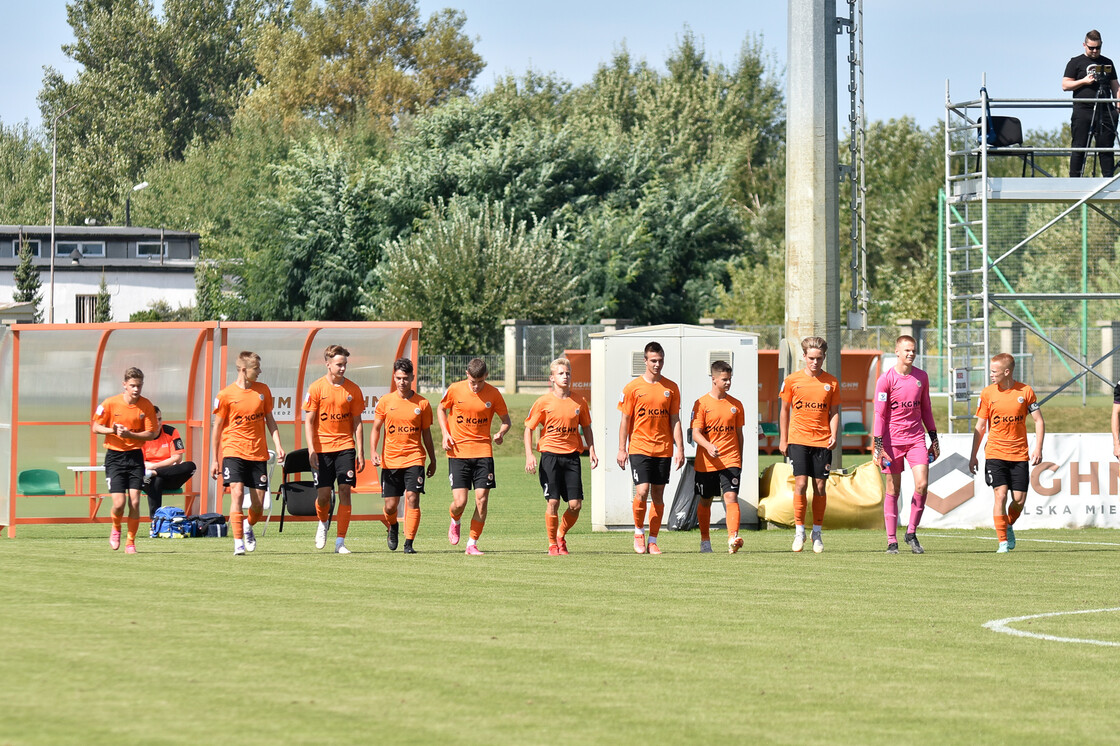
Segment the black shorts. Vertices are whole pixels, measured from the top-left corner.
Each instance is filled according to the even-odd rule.
[[[314,483],[316,487],[333,487],[336,481],[339,486],[347,485],[352,487],[356,485],[356,449],[347,449],[342,451],[317,454],[318,470],[314,471]]]
[[[1008,486],[1012,492],[1027,492],[1029,485],[1029,470],[1027,461],[1012,461],[997,459],[986,459],[984,468],[986,485],[993,487]]]
[[[138,449],[129,451],[106,450],[104,463],[107,487],[110,494],[124,493],[128,491],[141,489],[145,472],[143,456],[143,451]]]
[[[794,476],[808,476],[815,479],[828,479],[831,467],[832,450],[825,447],[809,446],[798,444],[789,444],[787,449],[789,461],[792,465]]]
[[[494,489],[496,485],[494,473],[494,461],[492,457],[483,458],[449,458],[449,479],[452,489]]]
[[[650,456],[632,453],[629,457],[632,478],[635,485],[645,484],[658,485],[667,485],[669,481],[671,465],[671,458]]]
[[[718,471],[710,472],[695,472],[695,478],[696,494],[702,498],[716,498],[728,493],[738,494],[740,486],[741,467],[729,467]]]
[[[400,497],[406,492],[424,493],[425,469],[424,465],[416,465],[393,469],[382,468],[380,477],[383,497]]]
[[[539,480],[546,500],[561,500],[568,501],[584,499],[582,483],[581,463],[579,453],[561,454],[542,452],[538,470]]]
[[[222,472],[223,483],[227,486],[237,483],[242,483],[245,487],[268,490],[267,461],[248,460],[236,457],[223,457]]]

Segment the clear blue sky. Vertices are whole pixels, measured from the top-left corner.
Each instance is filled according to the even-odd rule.
[[[1105,37],[1104,53],[1120,61],[1120,26],[1109,27],[1110,12],[1089,10],[1090,3],[1058,8],[1052,1],[1024,0],[1010,5],[971,0],[944,0],[938,4],[908,0],[865,0],[866,100],[869,119],[886,119],[909,115],[928,127],[943,117],[945,80],[950,80],[955,101],[976,96],[983,72],[987,72],[990,95],[1006,98],[1063,97],[1059,82],[1067,59],[1080,53],[1084,32],[1097,26]],[[745,37],[757,34],[782,69],[787,58],[787,5],[779,0],[708,0],[691,4],[674,0],[569,0],[553,3],[501,0],[420,0],[423,15],[450,5],[466,12],[467,28],[488,66],[476,84],[488,88],[498,74],[523,72],[530,66],[541,72],[554,72],[576,84],[587,82],[598,64],[608,59],[623,42],[633,55],[660,66],[687,23],[713,58],[732,64]],[[4,54],[0,55],[0,80],[4,81],[0,118],[7,126],[25,120],[38,127],[40,118],[36,101],[44,66],[53,65],[71,79],[78,70],[61,52],[61,45],[72,39],[63,0],[0,0],[0,28],[6,29]],[[1069,118],[1066,111],[1022,111],[1025,128],[1056,127]],[[838,15],[847,14],[847,2],[837,0]],[[846,106],[846,92],[841,88],[841,106]]]

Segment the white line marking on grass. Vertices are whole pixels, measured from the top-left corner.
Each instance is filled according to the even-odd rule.
[[[1059,642],[1085,644],[1110,647],[1120,647],[1120,642],[1106,641],[1087,639],[1062,637],[1039,633],[1027,632],[1009,627],[1008,624],[1035,619],[1060,616],[1113,612],[1120,611],[1120,607],[1099,609],[1081,610],[1045,613],[987,621],[982,626],[993,631],[1010,635]]]
[[[1028,542],[1051,543],[1077,545],[1114,546],[1120,547],[1120,543],[1059,540],[1032,538],[1025,538],[1017,534],[1017,542]],[[967,539],[989,541],[998,541],[998,537],[990,536],[971,536],[949,535],[923,534],[923,537],[957,539]]]

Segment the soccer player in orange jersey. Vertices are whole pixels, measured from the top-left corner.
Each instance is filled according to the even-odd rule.
[[[526,457],[526,472],[531,474],[537,472],[537,463],[532,450],[533,431],[540,427],[541,431],[537,446],[541,453],[539,479],[546,501],[546,530],[549,542],[548,554],[553,555],[569,555],[565,537],[578,519],[583,499],[582,474],[580,455],[583,449],[583,442],[580,437],[581,426],[585,435],[591,469],[596,468],[598,461],[590,428],[590,416],[587,401],[571,393],[571,362],[565,358],[558,358],[550,364],[551,391],[535,400],[525,421],[524,441]],[[566,501],[567,507],[561,521],[558,511],[561,498]]]
[[[381,466],[381,483],[386,515],[391,521],[388,538],[389,550],[395,550],[397,545],[397,518],[400,496],[405,497],[405,537],[403,553],[416,554],[413,544],[421,518],[420,495],[424,493],[425,476],[433,477],[437,470],[434,444],[431,433],[433,417],[430,403],[413,390],[414,368],[411,359],[401,358],[394,362],[393,373],[394,390],[377,401],[372,426],[371,461],[374,466]],[[383,426],[385,430],[384,454],[380,453],[379,446]],[[428,463],[425,471],[425,450],[427,454]]]
[[[634,549],[636,553],[662,554],[657,541],[664,510],[663,497],[665,486],[669,481],[671,461],[677,470],[684,465],[683,436],[680,420],[680,393],[676,384],[660,375],[664,360],[664,350],[658,342],[650,342],[644,347],[645,373],[625,386],[617,408],[622,414],[619,432],[619,449],[615,462],[624,470],[629,466],[636,490],[633,500],[634,530]],[[646,498],[651,502],[648,544],[645,537]]]
[[[365,408],[364,397],[359,387],[345,377],[350,352],[339,345],[330,345],[323,351],[327,374],[311,384],[304,402],[305,431],[317,492],[316,510],[319,521],[315,542],[317,550],[326,545],[331,493],[336,481],[338,486],[338,511],[336,523],[337,536],[335,546],[335,553],[350,554],[345,542],[352,511],[351,490],[356,484],[357,474],[364,469],[364,441],[361,415]],[[395,548],[395,533],[390,533],[390,548]]]
[[[794,478],[795,537],[792,547],[794,552],[801,552],[805,542],[804,522],[806,513],[808,479],[812,477],[814,490],[812,540],[813,551],[820,554],[823,550],[822,528],[826,504],[826,486],[831,466],[832,450],[837,441],[840,418],[840,393],[838,379],[822,370],[828,343],[821,337],[808,337],[802,341],[804,368],[786,377],[780,391],[780,452],[792,462]]]
[[[120,547],[121,524],[127,495],[129,512],[125,553],[136,554],[135,540],[139,525],[139,498],[144,475],[143,443],[155,437],[157,432],[155,411],[150,401],[141,395],[144,379],[143,371],[131,366],[124,372],[122,393],[106,399],[95,410],[91,426],[93,433],[105,436],[105,469],[107,485],[112,499],[110,546],[114,551]]]
[[[156,418],[157,437],[143,444],[145,474],[142,488],[148,499],[150,518],[162,505],[162,498],[164,491],[176,489],[182,486],[192,477],[196,470],[196,465],[189,461],[183,462],[185,450],[183,441],[176,428],[163,424],[160,407],[154,406]],[[154,527],[151,537],[155,538]]]
[[[487,514],[489,492],[496,486],[490,433],[494,417],[501,421],[498,432],[493,435],[493,443],[500,445],[512,425],[504,399],[496,388],[486,382],[488,371],[485,361],[476,357],[468,363],[465,380],[450,384],[437,409],[437,416],[442,433],[442,445],[449,457],[449,476],[452,492],[448,538],[451,545],[458,545],[460,538],[460,520],[466,508],[468,492],[473,486],[475,493],[475,510],[471,521],[470,534],[465,553],[469,555],[482,555],[476,543],[483,530]]]
[[[265,438],[267,432],[273,438],[278,462],[284,462],[285,455],[273,415],[273,398],[269,387],[257,380],[261,372],[261,357],[254,352],[242,351],[236,360],[237,380],[220,391],[214,401],[214,421],[212,433],[211,475],[216,479],[220,478],[230,490],[231,504],[230,521],[234,535],[234,555],[241,555],[256,550],[256,541],[253,527],[262,516],[264,495],[268,488],[267,464],[269,456]],[[249,498],[248,516],[244,515],[243,501],[247,491]]]
[[[701,538],[701,553],[711,553],[710,528],[712,499],[721,494],[725,505],[729,553],[735,553],[743,546],[743,539],[739,537],[740,513],[738,498],[741,476],[745,417],[742,403],[728,394],[732,379],[732,367],[727,361],[717,360],[711,366],[712,390],[694,403],[691,419],[692,437],[697,446],[695,464],[696,480],[696,492],[700,499],[697,509]]]
[[[987,434],[985,453],[985,481],[994,491],[994,521],[999,542],[997,553],[1005,553],[1015,548],[1015,535],[1012,527],[1024,508],[1029,484],[1028,458],[1032,466],[1041,463],[1045,424],[1034,391],[1030,386],[1014,380],[1014,359],[1010,354],[1002,353],[993,357],[989,368],[991,384],[981,391],[969,467],[974,474],[978,468],[978,449]],[[1034,420],[1035,445],[1028,451],[1026,424],[1028,414]],[[1012,503],[1007,505],[1009,491]]]

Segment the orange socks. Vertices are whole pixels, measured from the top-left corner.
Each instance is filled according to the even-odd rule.
[[[559,528],[558,537],[562,538],[568,533],[578,520],[579,515],[579,511],[574,511],[569,508],[565,510],[561,519],[560,530]]]
[[[635,531],[636,533],[644,531],[647,504],[644,498],[634,498],[632,503]]]
[[[994,520],[997,536],[1000,542],[1007,542],[1007,534],[1008,518],[1003,515],[995,515]]]
[[[702,541],[710,541],[711,505],[700,502],[697,507],[697,515],[699,523],[700,534]]]
[[[231,512],[230,517],[230,522],[232,525],[233,535],[236,540],[243,540],[244,536],[244,530],[243,521],[244,517],[240,506],[235,506]]]
[[[330,516],[330,506],[329,501],[324,503],[325,502],[316,501],[316,513],[318,520],[322,523],[327,523]]]
[[[1014,525],[1014,524],[1022,513],[1023,507],[1013,501],[1012,501],[1007,510],[1007,520],[1009,524]]]
[[[557,544],[557,533],[560,520],[559,516],[546,513],[546,529],[550,547]]]
[[[352,505],[339,505],[337,516],[337,535],[340,539],[346,537],[351,517],[352,509]],[[395,514],[392,522],[395,523]]]
[[[131,517],[127,519],[127,524],[128,530],[127,535],[126,544],[134,544],[139,525],[139,517],[133,518]]]
[[[119,532],[121,529],[122,524],[123,516],[112,515],[112,526],[113,530]]]
[[[805,522],[805,518],[807,509],[807,497],[803,495],[794,494],[794,504],[795,524],[799,526],[803,526]]]
[[[396,509],[391,510],[386,509],[384,515],[390,526],[398,523],[398,510]]]
[[[471,539],[477,540],[480,536],[484,527],[484,521],[471,518],[470,531],[469,535]]]
[[[726,517],[728,535],[731,536],[738,534],[740,526],[740,508],[737,499],[726,506]]]
[[[827,500],[824,494],[814,495],[812,506],[813,522],[814,526],[823,526],[823,520],[825,513]]]
[[[262,516],[263,512],[262,508],[256,507],[250,507],[248,515],[248,521],[252,527],[254,525],[259,521]]]
[[[449,507],[449,514],[452,521],[459,522],[462,517],[462,512],[456,515],[453,507]]]
[[[418,531],[421,515],[421,511],[419,508],[413,509],[406,507],[405,511],[404,530],[405,539],[410,540],[414,539]]]
[[[650,503],[650,521],[649,536],[655,538],[658,536],[662,520],[664,509],[664,504]]]

